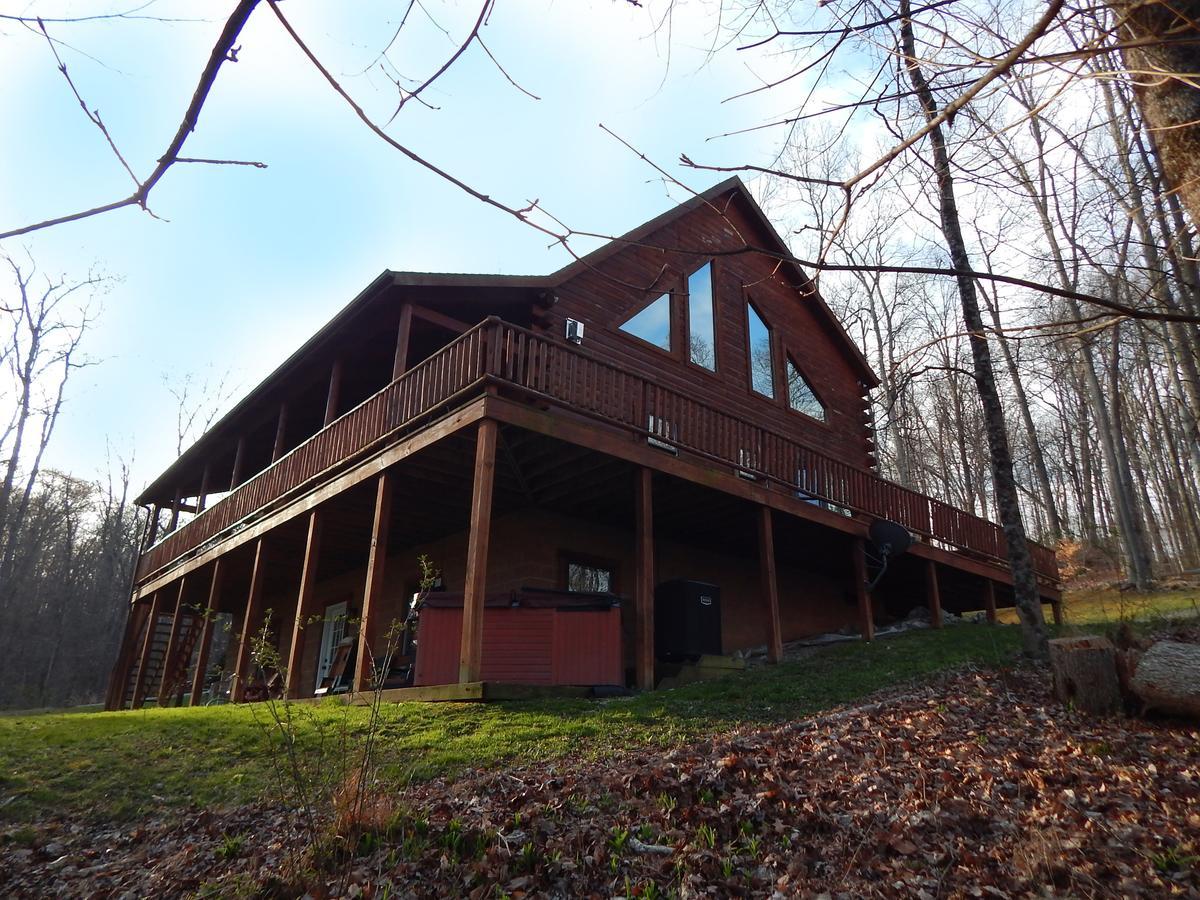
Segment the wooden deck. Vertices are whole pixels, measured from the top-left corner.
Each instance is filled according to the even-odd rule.
[[[137,583],[166,572],[184,554],[215,545],[241,531],[264,512],[320,486],[390,444],[419,431],[436,418],[483,395],[497,392],[574,418],[595,421],[645,445],[715,467],[774,492],[820,504],[839,514],[896,520],[932,546],[955,551],[1001,566],[1006,565],[1006,544],[998,525],[845,463],[758,424],[730,414],[616,366],[593,353],[490,317],[343,415],[145,552],[138,562]],[[1052,549],[1031,542],[1035,568],[1042,579],[1057,581],[1057,564]]]

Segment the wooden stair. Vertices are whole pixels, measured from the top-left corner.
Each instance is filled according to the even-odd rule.
[[[145,621],[140,628],[134,645],[136,649],[125,685],[120,708],[138,708],[148,699],[155,700],[158,696],[166,678],[167,691],[163,694],[169,701],[175,691],[180,702],[187,685],[187,678],[196,644],[202,629],[202,617],[189,613],[182,613],[173,659],[168,661],[166,657],[174,620],[173,612],[159,613],[155,622]],[[146,670],[140,697],[135,696],[140,678],[141,652],[149,628],[153,628],[150,651],[146,663]]]

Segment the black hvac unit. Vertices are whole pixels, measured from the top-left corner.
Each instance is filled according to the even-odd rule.
[[[720,600],[720,590],[716,585],[690,580],[674,580],[658,585],[655,592],[655,650],[657,658],[669,662],[693,661],[705,654],[720,655],[722,650]]]

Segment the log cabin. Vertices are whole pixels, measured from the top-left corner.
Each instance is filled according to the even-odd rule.
[[[109,709],[205,700],[215,673],[223,673],[233,702],[258,697],[249,637],[261,632],[280,654],[275,690],[298,699],[341,687],[363,691],[377,673],[393,684],[580,684],[651,689],[671,658],[760,647],[776,662],[786,641],[840,629],[871,639],[875,628],[925,605],[936,628],[945,610],[994,612],[1013,602],[1004,535],[998,525],[882,478],[877,471],[868,397],[877,377],[739,179],[726,181],[547,277],[384,272],[145,488],[136,502],[149,511],[123,641],[106,696]],[[386,673],[376,669],[390,623],[404,619],[420,584],[422,554],[440,570],[437,587]],[[868,531],[878,519],[899,523],[914,541],[879,580]],[[1053,550],[1031,546],[1042,600],[1058,612],[1061,595]]]

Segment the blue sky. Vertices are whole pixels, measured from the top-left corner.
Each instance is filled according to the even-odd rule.
[[[174,457],[174,406],[162,378],[218,377],[227,372],[243,394],[383,269],[512,273],[548,273],[569,260],[543,236],[480,203],[401,156],[368,132],[299,55],[264,3],[242,36],[238,63],[225,66],[186,151],[189,155],[262,160],[268,169],[177,165],[151,196],[162,222],[132,208],[4,243],[4,252],[33,255],[43,269],[81,277],[92,266],[116,277],[86,348],[98,364],[77,374],[48,463],[88,477],[103,468],[106,445],[133,461],[137,489]],[[537,102],[516,91],[475,46],[424,96],[436,111],[410,102],[389,129],[390,135],[486,193],[517,207],[535,198],[576,229],[622,233],[686,197],[599,128],[602,122],[698,190],[721,176],[684,171],[675,163],[681,152],[713,163],[770,162],[776,147],[773,132],[708,142],[712,135],[761,123],[786,111],[787,95],[774,92],[723,104],[724,97],[753,87],[785,61],[723,49],[711,55],[713,4],[677,3],[669,59],[664,35],[652,27],[659,3],[640,10],[618,0],[524,0],[499,3],[483,33],[489,49]],[[0,122],[6,123],[0,170],[0,230],[91,206],[129,194],[131,183],[72,97],[42,37],[15,24],[0,22]],[[157,2],[145,12],[189,22],[112,21],[49,26],[80,92],[100,113],[136,172],[147,174],[174,131],[231,2]],[[390,37],[403,3],[290,0],[282,7],[298,30],[369,112],[385,120],[395,105],[395,90],[376,68],[362,75]],[[452,40],[414,12],[413,27],[390,54],[402,75],[423,80],[453,49]],[[114,2],[2,2],[0,14],[76,15],[114,9]],[[479,11],[477,3],[425,0],[440,25],[460,41]]]

